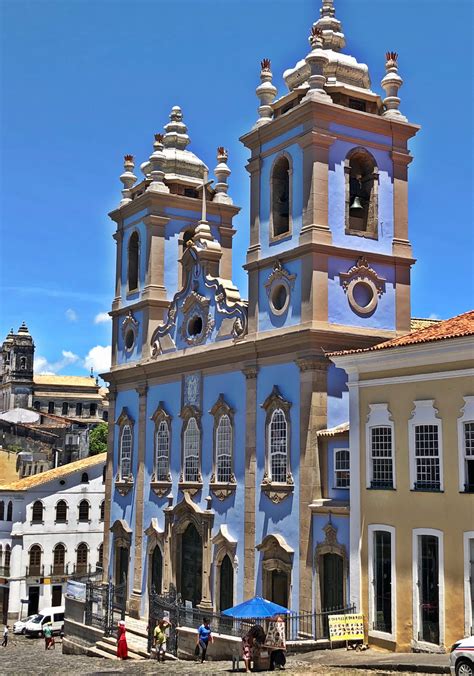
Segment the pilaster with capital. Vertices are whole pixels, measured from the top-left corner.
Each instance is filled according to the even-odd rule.
[[[164,514],[164,526],[163,549],[163,577],[162,579],[163,593],[167,594],[170,590],[170,585],[172,584],[176,585],[176,582],[174,574],[171,550],[171,534],[173,515],[172,506],[170,505],[163,510]],[[168,501],[172,502],[172,498]]]
[[[328,244],[332,244],[332,237],[328,221],[328,203],[329,149],[337,138],[324,130],[312,129],[301,138],[299,143],[303,151],[303,225],[300,236],[300,244],[314,242]]]
[[[202,536],[203,548],[202,571],[202,597],[198,607],[207,611],[212,611],[213,607],[212,601],[210,580],[211,578],[212,556],[212,533],[213,517],[202,519]],[[210,511],[209,507],[206,511]]]
[[[109,387],[108,397],[109,403],[108,415],[109,415],[107,448],[106,471],[105,497],[104,512],[104,534],[103,557],[103,583],[107,582],[109,575],[111,527],[111,508],[113,497],[114,476],[113,467],[115,422],[115,415],[117,388],[111,384]]]
[[[136,388],[139,398],[138,441],[137,468],[135,491],[134,495],[135,499],[134,509],[135,515],[135,536],[133,588],[129,606],[130,615],[137,617],[141,615],[143,559],[146,554],[146,546],[144,549],[144,535],[143,520],[144,516],[143,512],[144,508],[144,481],[145,461],[146,439],[146,419],[147,393],[148,387],[146,383],[140,383]]]
[[[256,544],[255,535],[256,499],[256,422],[257,400],[257,380],[258,368],[256,364],[246,364],[242,370],[246,379],[246,425],[245,458],[245,486],[244,529],[244,600],[253,597],[255,593],[255,548]]]
[[[303,355],[295,360],[300,370],[300,450],[299,483],[300,520],[299,529],[300,534],[299,591],[299,608],[301,612],[311,611],[312,604],[313,546],[311,522],[312,518],[309,506],[314,499],[322,496],[322,487],[320,462],[317,433],[321,429],[325,429],[327,422],[327,369],[330,362],[322,353]]]
[[[113,235],[113,237],[116,242],[116,269],[115,292],[115,296],[113,301],[112,308],[115,309],[119,307],[121,299],[122,271],[123,240],[123,229],[118,229]]]

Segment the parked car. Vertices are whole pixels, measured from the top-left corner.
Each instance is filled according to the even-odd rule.
[[[458,641],[452,646],[450,654],[450,669],[452,676],[474,676],[474,636],[471,636]]]
[[[64,624],[64,606],[59,607],[50,607],[42,609],[36,616],[25,625],[25,635],[33,637],[38,637],[42,635],[43,627],[50,622],[52,625],[52,630],[53,634],[59,634]]]
[[[13,633],[16,634],[25,634],[25,625],[36,617],[36,615],[32,615],[20,620],[16,621],[13,625]]]

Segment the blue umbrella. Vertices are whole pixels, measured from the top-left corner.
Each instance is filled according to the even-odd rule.
[[[253,618],[258,619],[269,618],[279,614],[289,614],[291,611],[284,607],[258,596],[253,598],[226,610],[222,611],[222,614],[228,616],[241,619],[248,618]]]

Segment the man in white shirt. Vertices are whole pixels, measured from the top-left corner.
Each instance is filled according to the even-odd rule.
[[[7,624],[6,626],[5,624],[3,632],[3,636],[2,647],[7,647],[8,641],[9,628]]]

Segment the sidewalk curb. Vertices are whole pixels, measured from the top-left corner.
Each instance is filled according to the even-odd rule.
[[[425,673],[450,674],[450,666],[407,663],[373,663],[360,663],[347,665],[347,663],[337,664],[331,664],[330,667],[345,668],[370,670],[374,671],[379,670],[406,672],[417,673]]]

